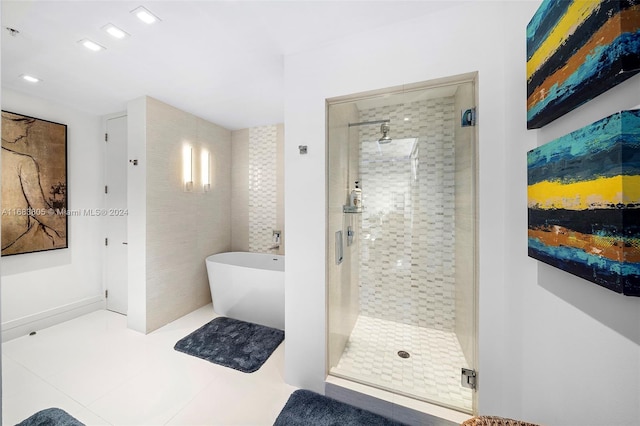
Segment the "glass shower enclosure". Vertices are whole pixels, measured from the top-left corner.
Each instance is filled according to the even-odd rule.
[[[327,100],[328,152],[328,367],[328,374],[469,413],[473,412],[476,357],[476,178],[475,73],[445,79]],[[357,184],[361,192],[353,194]]]

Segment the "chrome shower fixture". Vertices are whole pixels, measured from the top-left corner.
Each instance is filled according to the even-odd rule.
[[[348,123],[348,127],[352,127],[366,125],[376,124],[385,123],[389,123],[390,121],[389,119],[386,119],[382,120],[367,121],[352,123]]]
[[[389,130],[390,132],[390,127],[388,122],[382,123],[380,129],[382,133],[382,136],[378,141],[379,144],[384,144],[392,142],[392,138],[388,136]]]
[[[382,123],[380,128],[382,136],[378,141],[379,144],[385,144],[391,142],[392,138],[388,134],[390,130],[389,124],[390,120],[388,119],[384,119],[386,120],[364,121],[366,122],[349,123],[347,127],[359,126],[363,125],[378,124]]]

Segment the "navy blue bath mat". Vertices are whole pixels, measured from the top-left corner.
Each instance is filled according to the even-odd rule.
[[[16,425],[17,426],[86,426],[63,410],[58,408],[50,408],[39,411]]]
[[[226,317],[218,317],[203,326],[176,343],[174,349],[209,361],[224,366],[248,373],[258,370],[284,339],[284,331],[261,325],[242,321]]]
[[[402,424],[376,414],[318,394],[307,390],[298,390],[292,393],[286,404],[275,421],[274,426],[333,426],[337,425],[344,426],[404,426]]]

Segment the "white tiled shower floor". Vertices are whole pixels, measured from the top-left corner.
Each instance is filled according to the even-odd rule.
[[[467,366],[463,353],[455,333],[410,325],[359,315],[351,335],[337,366],[331,369],[331,373],[347,378],[363,382],[389,390],[468,411],[472,410],[472,390],[461,386],[461,368]],[[397,353],[402,350],[410,353],[410,358],[401,358]]]

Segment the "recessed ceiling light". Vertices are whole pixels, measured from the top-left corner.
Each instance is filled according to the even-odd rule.
[[[36,83],[41,81],[41,80],[37,78],[30,75],[24,74],[20,76],[25,80],[31,83]]]
[[[96,52],[98,51],[105,50],[106,48],[88,39],[84,39],[79,41],[79,43],[88,49]]]
[[[101,28],[113,37],[119,39],[123,39],[129,36],[130,35],[121,29],[110,23]]]
[[[136,17],[142,21],[147,24],[152,24],[160,20],[160,19],[148,10],[142,6],[139,6],[139,7],[131,11]]]

